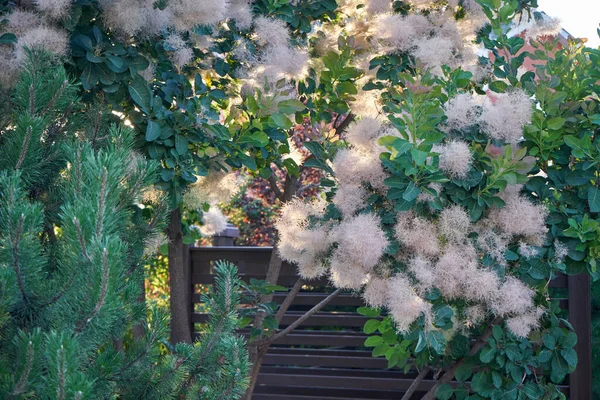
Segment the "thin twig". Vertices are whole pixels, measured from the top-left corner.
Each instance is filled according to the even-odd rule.
[[[299,278],[294,285],[290,290],[281,305],[275,317],[276,320],[279,324],[284,315],[287,311],[301,289],[304,284],[304,280],[301,278]]]
[[[435,398],[435,394],[438,388],[443,384],[449,383],[454,377],[457,369],[465,362],[465,356],[456,362],[436,383],[426,394],[421,400],[432,400]],[[469,352],[469,356],[473,356],[479,352],[485,345],[488,339],[492,334],[493,330],[493,326],[500,324],[503,318],[499,317],[492,321],[487,329],[476,341],[471,348]]]
[[[284,330],[279,332],[275,335],[263,340],[268,343],[272,343],[282,338],[292,331],[301,324],[305,321],[311,317],[325,306],[332,300],[339,295],[342,290],[341,288],[338,288],[327,297],[295,321]]]
[[[431,370],[432,369],[428,366],[427,366],[420,372],[411,384],[401,399],[402,400],[410,400],[411,397],[416,391],[423,380]]]

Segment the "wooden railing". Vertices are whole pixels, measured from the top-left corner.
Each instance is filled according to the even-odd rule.
[[[292,400],[311,399],[348,399],[352,400],[381,399],[400,399],[415,377],[415,373],[404,374],[399,368],[388,369],[385,358],[373,358],[369,349],[362,347],[367,336],[362,331],[366,318],[356,313],[355,309],[363,304],[361,298],[345,292],[334,299],[327,308],[311,317],[298,328],[274,344],[264,359],[253,398],[257,400],[278,399]],[[577,276],[560,276],[551,282],[551,287],[568,290],[568,297],[561,299],[561,306],[568,309],[569,320],[576,330],[579,339],[576,348],[579,360],[578,368],[569,376],[568,385],[561,386],[568,398],[575,400],[591,400],[590,284],[588,275],[582,274]],[[245,247],[225,246],[221,247],[190,247],[189,252],[189,264],[191,281],[189,285],[193,325],[206,321],[208,315],[198,312],[201,297],[198,293],[199,285],[213,284],[213,265],[216,260],[229,260],[238,266],[241,278],[247,282],[250,278],[263,279],[272,249],[267,247]],[[282,327],[289,325],[306,311],[326,297],[328,292],[327,281],[322,279],[308,283],[298,296],[282,320]],[[284,263],[278,284],[291,288],[297,279],[295,266]],[[412,398],[419,399],[436,382],[428,375]],[[274,301],[281,302],[286,294],[275,294]],[[194,338],[199,334],[192,330]],[[245,329],[240,334],[248,334]]]

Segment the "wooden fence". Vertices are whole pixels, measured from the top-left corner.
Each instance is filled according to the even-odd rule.
[[[310,399],[333,400],[400,399],[415,377],[414,373],[405,374],[397,368],[387,370],[385,357],[373,358],[369,349],[362,347],[367,336],[361,330],[367,318],[356,313],[355,308],[363,305],[361,298],[346,293],[338,296],[323,310],[310,318],[298,328],[274,344],[265,357],[259,376],[253,399],[257,400],[278,399],[293,400]],[[578,334],[577,350],[579,361],[577,369],[569,378],[568,384],[562,387],[568,398],[575,400],[591,400],[591,361],[590,300],[589,277],[583,274],[570,277],[563,275],[552,281],[551,287],[568,289],[568,297],[561,299],[561,306],[568,309],[569,319]],[[197,285],[213,284],[213,262],[222,259],[231,261],[238,266],[241,277],[247,282],[250,278],[264,279],[267,265],[272,249],[267,247],[191,247],[188,259],[191,279],[189,284],[193,325],[206,321],[207,315],[197,312],[201,297],[197,293]],[[282,327],[289,325],[309,309],[327,296],[326,281],[309,282],[308,290],[302,290],[282,320]],[[295,267],[284,263],[278,284],[291,288],[297,278]],[[436,382],[429,375],[422,383],[412,399],[419,399]],[[281,303],[286,293],[275,294],[275,300]]]

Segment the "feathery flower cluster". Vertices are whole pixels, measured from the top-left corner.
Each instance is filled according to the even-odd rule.
[[[451,178],[465,178],[468,174],[470,170],[473,156],[466,142],[458,141],[454,140],[442,145],[434,147],[434,151],[439,153],[439,168],[447,174]]]
[[[60,19],[65,17],[69,14],[71,6],[71,0],[36,0],[36,6],[43,12],[48,16],[53,19]]]
[[[518,190],[506,191],[504,198],[506,204],[504,207],[491,209],[489,218],[499,231],[507,235],[515,237],[524,237],[526,242],[536,245],[542,244],[544,237],[548,230],[545,224],[545,220],[548,214],[548,211],[545,206],[534,204],[524,197],[519,194]]]
[[[183,202],[189,209],[201,209],[204,204],[210,204],[227,203],[238,192],[240,187],[238,177],[235,173],[227,173],[223,171],[213,171],[211,170],[207,176],[198,177],[197,181],[192,185],[188,189],[183,196]]]
[[[469,93],[460,93],[448,101],[445,105],[445,113],[447,117],[447,120],[444,127],[446,130],[450,130],[454,129],[458,130],[462,130],[478,123],[480,116],[480,107],[476,102],[475,98]]]
[[[17,9],[5,17],[7,21],[6,25],[0,27],[0,34],[5,31],[14,34],[18,40],[14,46],[6,44],[0,44],[0,68],[3,72],[0,75],[0,85],[5,88],[11,88],[15,83],[21,69],[20,66],[26,59],[26,48],[34,50],[44,50],[59,57],[64,57],[68,51],[68,40],[67,33],[63,30],[52,27],[50,23],[34,12]],[[48,7],[49,10],[60,6],[60,2],[55,2],[47,1],[39,3],[39,6]],[[51,15],[57,16],[58,15],[49,13],[47,18],[51,19]],[[59,12],[57,8],[55,12]]]
[[[522,140],[523,129],[525,125],[530,124],[533,111],[531,100],[527,94],[520,90],[516,89],[509,93],[494,93],[492,98],[492,95],[488,95],[488,100],[483,105],[483,110],[481,116],[481,123],[482,128],[491,138],[509,143],[516,143]]]
[[[170,51],[170,57],[173,64],[175,66],[180,70],[185,65],[189,63],[193,58],[194,54],[192,48],[188,47],[186,43],[178,33],[174,33],[165,38],[165,45]]]
[[[259,17],[254,20],[255,32],[257,37],[257,41],[262,47],[258,64],[252,66],[252,72],[250,78],[259,83],[266,81],[270,83],[274,83],[282,79],[297,79],[303,77],[307,73],[309,57],[305,50],[291,46],[290,41],[290,34],[284,21],[266,17]],[[241,60],[247,63],[252,63],[253,60]]]
[[[313,217],[321,216],[324,212],[325,202],[315,201],[308,203],[299,199],[295,199],[283,206],[280,212],[280,216],[274,224],[279,233],[278,249],[282,259],[297,263],[300,276],[306,279],[311,279],[320,276],[327,271],[319,259],[328,248],[329,244],[325,228],[319,225],[311,226],[309,220]]]
[[[128,37],[137,35],[146,36],[154,36],[171,27],[179,32],[187,32],[199,25],[215,25],[229,17],[240,18],[241,23],[240,27],[249,25],[248,19],[251,15],[247,2],[240,0],[229,1],[221,0],[169,0],[167,7],[163,9],[154,7],[155,0],[100,0],[99,3],[103,10],[103,17],[107,25],[120,35]]]
[[[209,210],[203,213],[202,221],[202,225],[199,229],[202,235],[208,237],[213,236],[222,232],[227,228],[227,218],[217,206],[211,206]]]
[[[448,131],[453,129],[462,130],[478,124],[490,138],[508,143],[516,143],[522,140],[523,127],[530,123],[533,110],[531,101],[528,95],[521,90],[515,89],[508,93],[489,93],[483,102],[479,103],[478,98],[483,96],[474,96],[468,93],[461,93],[451,99],[445,106],[447,120],[443,128]]]
[[[330,243],[337,243],[330,260],[331,276],[334,286],[359,290],[368,279],[368,274],[378,263],[388,245],[385,233],[381,228],[379,219],[375,214],[362,214],[346,219],[330,231],[329,236]]]

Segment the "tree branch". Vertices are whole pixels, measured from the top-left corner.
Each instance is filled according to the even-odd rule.
[[[293,330],[320,310],[325,306],[332,300],[339,295],[342,290],[341,288],[338,288],[327,297],[295,321],[284,330],[279,332],[275,335],[271,337],[264,340],[264,342],[268,343],[272,343],[284,337]]]
[[[432,369],[428,366],[427,366],[420,372],[411,384],[401,399],[402,400],[410,400],[411,397],[416,391],[423,380],[431,370]]]
[[[276,179],[273,173],[272,172],[268,180],[270,184],[271,188],[275,194],[276,198],[280,200],[281,201],[283,201],[283,195],[281,191],[278,186]]]
[[[299,278],[294,285],[290,290],[281,305],[275,317],[276,320],[279,324],[284,315],[287,311],[301,289],[305,281],[301,278]]]
[[[465,362],[465,356],[456,362],[436,383],[426,394],[421,400],[432,400],[435,398],[435,394],[438,388],[443,384],[449,383],[454,377],[457,369]],[[497,318],[493,320],[487,329],[476,341],[471,348],[469,352],[469,356],[473,356],[479,352],[485,345],[488,339],[492,334],[493,330],[493,326],[501,323],[502,319],[501,317],[497,317]]]
[[[336,135],[338,135],[344,132],[347,127],[355,120],[354,114],[350,113],[347,116],[338,127],[334,127]]]

